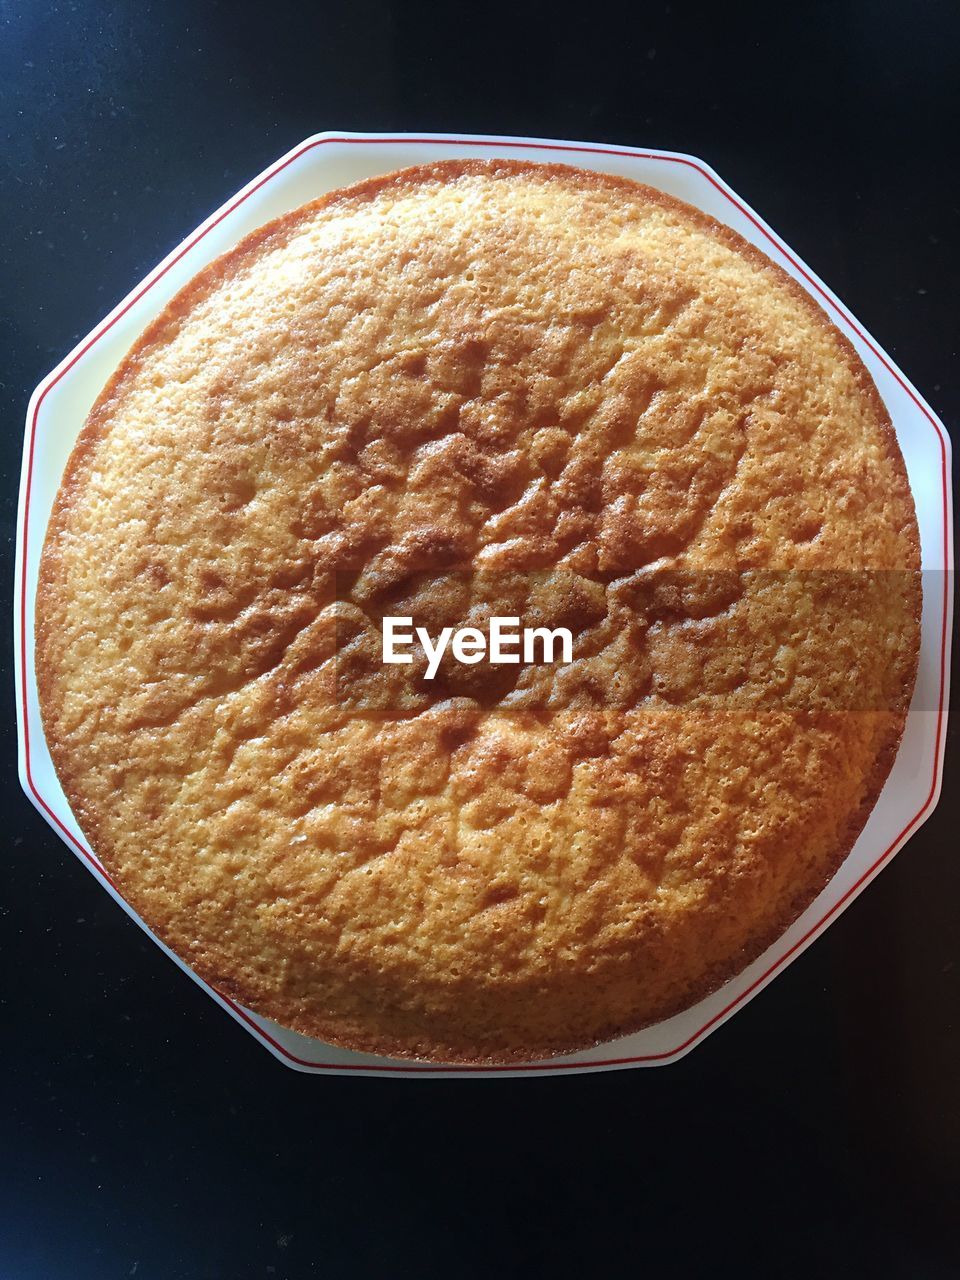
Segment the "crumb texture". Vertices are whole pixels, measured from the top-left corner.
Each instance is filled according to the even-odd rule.
[[[657,191],[559,166],[453,161],[377,179],[326,198],[269,226],[201,274],[142,337],[95,407],[68,466],[43,552],[36,649],[45,732],[76,816],[128,899],[161,937],[223,991],[283,1023],[350,1047],[454,1062],[535,1058],[627,1032],[685,1006],[754,957],[825,884],[863,825],[897,749],[917,661],[919,600],[917,523],[901,457],[879,396],[851,348],[799,287],[731,232]],[[448,657],[431,683],[420,652],[411,666],[382,666],[380,618],[410,614],[421,626],[482,625],[494,613],[573,631],[574,659],[569,665],[461,666]]]

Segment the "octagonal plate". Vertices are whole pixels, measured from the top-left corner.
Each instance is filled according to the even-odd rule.
[[[547,140],[482,136],[322,133],[306,140],[247,185],[174,250],[37,386],[28,409],[19,507],[15,607],[15,662],[20,778],[31,801],[118,902],[145,928],[117,891],[84,838],[58,783],[39,719],[32,640],[38,561],[46,526],[65,463],[93,401],[138,335],[192,275],[259,225],[331,190],[386,171],[444,158],[506,157],[567,163],[642,181],[692,204],[732,227],[795,277],[851,341],[876,382],[893,420],[915,500],[920,528],[924,590],[919,676],[899,754],[877,803],[854,848],[823,892],[773,946],[738,976],[685,1012],[632,1035],[574,1055],[508,1068],[449,1068],[400,1062],[335,1048],[280,1027],[236,1004],[199,980],[167,947],[162,949],[282,1063],[304,1072],[415,1075],[550,1074],[666,1064],[683,1056],[767,985],[839,915],[932,812],[939,794],[944,746],[951,619],[952,519],[949,488],[949,441],[941,422],[893,362],[820,280],[705,163],[688,155]]]

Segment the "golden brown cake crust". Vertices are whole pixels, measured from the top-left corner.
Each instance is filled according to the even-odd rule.
[[[261,229],[197,276],[142,336],[97,401],[68,464],[44,545],[37,602],[37,672],[44,729],[65,794],[98,856],[146,922],[216,988],[282,1023],[348,1048],[449,1062],[507,1062],[546,1056],[621,1035],[686,1007],[762,952],[826,884],[862,829],[896,754],[915,674],[919,637],[919,541],[906,473],[882,399],[851,346],[791,278],[728,228],[656,190],[589,171],[504,161],[447,162],[382,176],[332,194]],[[431,626],[481,624],[494,612],[574,631],[574,661],[567,666],[461,667],[447,660],[429,683],[422,663],[386,668],[380,661],[380,618],[406,613]]]

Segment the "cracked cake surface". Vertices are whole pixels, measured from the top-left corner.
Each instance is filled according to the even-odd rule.
[[[883,402],[852,348],[800,286],[729,229],[655,189],[564,166],[449,161],[379,177],[330,195],[263,228],[195,277],[140,338],[95,405],[68,464],[44,545],[37,602],[37,669],[44,728],[65,793],[96,853],[144,921],[216,988],[280,1022],[345,1047],[454,1063],[534,1059],[627,1033],[687,1006],[756,957],[821,890],[852,845],[877,797],[899,744],[915,673],[919,635],[919,536],[905,470]],[[572,663],[462,666],[448,654],[431,682],[421,653],[406,667],[382,664],[380,621],[403,614],[429,627],[483,625],[495,613],[573,631]]]

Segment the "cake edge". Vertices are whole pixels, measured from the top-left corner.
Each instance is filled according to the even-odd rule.
[[[853,346],[813,296],[782,267],[726,224],[657,188],[627,178],[572,166],[502,159],[437,161],[378,175],[328,193],[259,227],[195,275],[169,302],[132,345],[94,403],[67,460],[44,537],[36,591],[34,657],[41,724],[56,773],[75,818],[112,881],[117,868],[107,835],[84,801],[78,777],[56,736],[55,681],[47,658],[52,636],[45,602],[62,580],[57,544],[86,470],[130,379],[150,351],[164,342],[172,328],[231,274],[286,237],[313,214],[340,203],[372,200],[384,191],[473,175],[536,175],[577,187],[618,191],[668,209],[718,239],[776,280],[836,342],[859,389],[871,404],[882,441],[912,521],[907,534],[917,579],[912,674],[902,690],[906,709],[913,693],[919,657],[922,596],[919,589],[920,547],[915,502],[893,425],[878,388]],[[216,992],[281,1025],[337,1047],[403,1060],[449,1066],[505,1066],[524,1064],[582,1051],[646,1029],[692,1007],[736,976],[767,950],[821,893],[845,861],[876,804],[899,750],[908,713],[905,708],[888,730],[877,751],[862,802],[849,819],[844,838],[822,879],[795,896],[777,924],[727,962],[718,965],[676,1002],[641,1019],[627,1019],[590,1036],[520,1048],[467,1048],[415,1036],[396,1039],[377,1037],[357,1023],[309,1018],[273,999],[269,1009],[239,983],[140,912],[135,889],[118,884],[116,889],[154,934]]]

